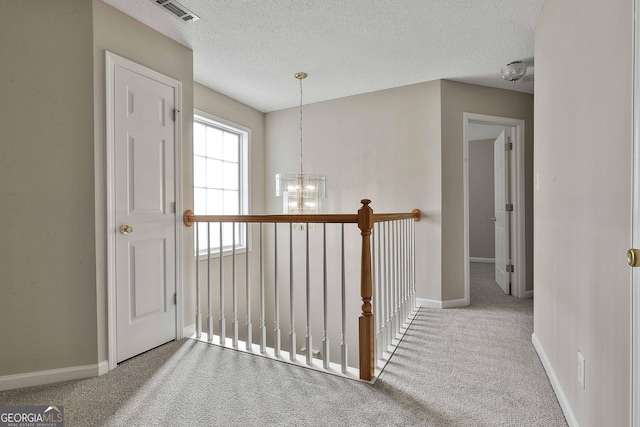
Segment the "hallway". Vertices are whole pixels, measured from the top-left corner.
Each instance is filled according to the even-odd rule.
[[[509,295],[504,294],[495,281],[495,268],[493,263],[488,263],[470,262],[470,279],[471,305],[476,306],[492,306],[506,304],[523,305],[532,307],[533,299],[523,299],[515,298]]]

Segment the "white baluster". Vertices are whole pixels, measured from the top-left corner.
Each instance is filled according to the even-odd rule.
[[[196,252],[195,256],[196,262],[196,337],[200,340],[202,333],[202,323],[200,307],[200,284],[199,251],[199,223],[195,222],[196,246]]]
[[[389,276],[390,272],[389,251],[389,244],[388,223],[384,222],[382,225],[382,230],[384,242],[382,249],[383,249],[384,281],[384,315],[383,338],[383,350],[386,351],[391,342],[389,333],[390,329],[390,281]]]
[[[383,310],[383,300],[384,298],[382,289],[381,268],[382,261],[380,255],[380,243],[381,239],[380,226],[380,222],[374,224],[372,236],[373,269],[372,270],[374,285],[374,313],[376,325],[376,335],[375,339],[376,343],[376,359],[383,359],[383,349],[382,328],[384,319]]]
[[[211,223],[207,222],[207,299],[208,315],[207,319],[208,331],[208,336],[207,338],[210,343],[213,339],[213,320],[212,305],[211,282],[211,264],[210,266],[211,259],[210,224]]]
[[[390,251],[390,261],[391,273],[390,275],[391,279],[389,283],[390,289],[391,309],[390,320],[391,338],[390,342],[392,345],[392,340],[395,336],[396,325],[397,321],[396,316],[396,290],[397,282],[396,278],[395,245],[395,235],[393,223],[391,220],[389,223]]]
[[[251,302],[250,279],[250,262],[249,239],[249,223],[245,223],[245,267],[246,289],[246,325],[247,329],[246,346],[246,351],[252,351],[252,333],[251,310]]]
[[[398,227],[400,230],[399,234],[400,246],[400,314],[400,326],[403,326],[407,320],[406,303],[406,299],[405,287],[407,283],[406,280],[406,274],[407,270],[405,262],[405,251],[404,220],[398,220]]]
[[[278,242],[277,223],[274,223],[274,296],[275,300],[274,327],[275,342],[274,345],[274,356],[279,358],[281,351],[281,341],[280,318],[280,308],[278,276],[278,253],[277,244]]]
[[[237,307],[237,285],[236,262],[236,224],[234,221],[232,224],[232,330],[233,328],[232,344],[233,348],[238,349],[238,330]]]
[[[341,371],[346,374],[348,370],[347,350],[346,335],[346,302],[345,257],[344,225],[342,222],[341,227],[341,301],[342,305],[341,310],[342,319],[341,330]]]
[[[325,369],[329,369],[330,359],[330,353],[328,333],[328,296],[327,273],[327,247],[326,242],[327,238],[326,231],[326,222],[323,226],[323,304],[324,308],[323,313],[324,317],[323,321],[323,366]]]
[[[224,247],[223,244],[223,224],[221,221],[219,224],[220,233],[219,238],[219,281],[220,289],[219,287],[220,297],[220,332],[219,341],[220,345],[225,346],[226,342],[225,307],[224,277],[223,258]]]
[[[411,229],[412,237],[411,235],[412,243],[411,241],[412,253],[412,293],[413,297],[412,301],[412,305],[414,308],[414,310],[417,310],[416,297],[416,288],[415,290],[416,276],[415,270],[416,268],[416,264],[415,260],[416,254],[415,246],[416,242],[416,235],[415,237],[416,228],[415,221],[412,221],[411,224],[412,231]]]
[[[306,329],[305,342],[307,351],[306,354],[306,361],[307,365],[311,366],[313,353],[312,346],[312,338],[310,329],[311,317],[310,311],[311,309],[310,282],[310,273],[309,240],[309,224],[307,223],[305,228],[306,232],[306,250],[305,254],[306,260],[305,265],[306,287]]]
[[[262,223],[259,224],[260,240],[259,238],[260,246],[260,320],[259,324],[260,332],[260,352],[264,354],[266,351],[266,335],[265,312],[265,293],[264,270],[263,238],[263,225]]]
[[[295,302],[294,293],[293,268],[293,224],[289,222],[289,252],[290,256],[289,263],[289,270],[290,290],[289,295],[290,299],[289,303],[290,313],[290,347],[290,361],[296,361],[296,352],[297,354],[296,345],[295,319],[294,308]]]
[[[393,332],[396,338],[400,333],[400,327],[402,324],[402,320],[400,317],[400,249],[398,225],[398,221],[393,221],[393,262],[394,280],[393,278],[394,307],[393,316],[395,320]]]
[[[393,221],[389,221],[390,253],[390,259],[391,279],[389,284],[390,288],[391,310],[390,317],[391,339],[395,338],[395,326],[397,322],[396,315],[396,284],[397,286],[396,277],[395,250],[395,236],[393,224]],[[390,340],[391,345],[393,340]]]

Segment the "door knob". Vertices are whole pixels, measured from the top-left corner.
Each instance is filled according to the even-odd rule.
[[[490,217],[490,219],[489,217],[490,221],[495,222],[496,221],[496,217]]]
[[[633,248],[628,250],[627,255],[627,260],[628,264],[632,267],[640,267],[640,250],[638,249],[633,249]]]
[[[124,235],[129,234],[133,232],[133,227],[132,227],[129,225],[124,224],[120,226],[120,233]]]

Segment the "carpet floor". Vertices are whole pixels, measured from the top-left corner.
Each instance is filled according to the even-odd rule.
[[[385,370],[374,385],[346,379],[187,339],[170,343],[122,363],[114,370],[100,377],[9,391],[0,392],[0,406],[35,405],[64,405],[65,426],[294,426],[538,426],[551,427],[567,425],[548,379],[531,343],[533,328],[533,302],[504,295],[492,279],[493,264],[471,263],[471,306],[463,308],[442,310],[421,309]]]

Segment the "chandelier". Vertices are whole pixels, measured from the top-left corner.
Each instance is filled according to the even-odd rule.
[[[300,154],[299,160],[300,164],[299,172],[280,173],[276,174],[276,197],[283,196],[283,213],[288,214],[314,214],[320,211],[321,198],[326,198],[326,177],[321,175],[305,173],[304,168],[303,143],[303,99],[302,80],[307,77],[307,73],[299,72],[293,76],[299,80],[300,86],[299,124],[300,130],[299,146]],[[305,230],[305,224],[295,224],[296,230]]]

